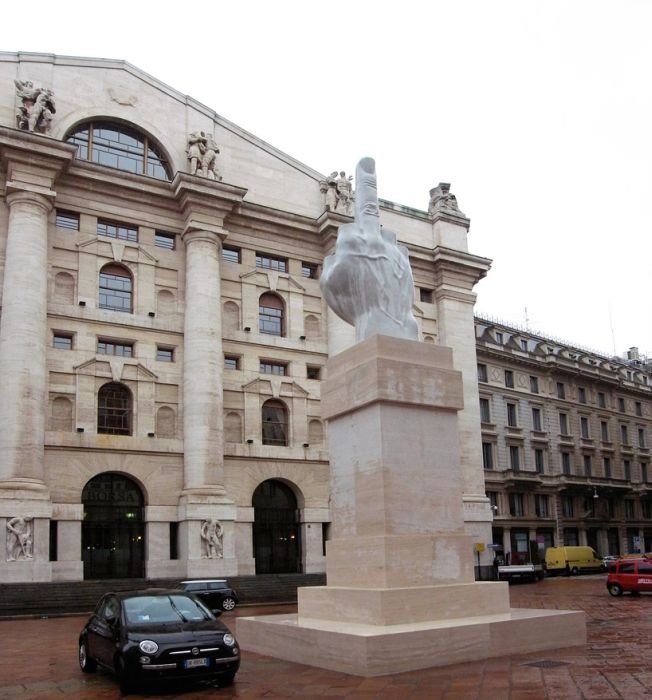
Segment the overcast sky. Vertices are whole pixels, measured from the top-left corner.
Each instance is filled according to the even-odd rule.
[[[652,356],[651,284],[652,280],[652,3],[648,0],[453,0],[316,2],[308,0],[173,3],[35,1],[4,3],[0,49],[123,59],[198,100],[230,120],[322,173],[343,169],[352,173],[360,156],[376,158],[380,197],[426,210],[429,189],[441,181],[451,182],[460,207],[471,219],[469,251],[494,260],[489,276],[477,286],[477,311],[609,354],[621,354],[631,345]]]

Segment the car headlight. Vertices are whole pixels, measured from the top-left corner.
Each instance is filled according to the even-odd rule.
[[[235,642],[235,639],[233,635],[229,633],[226,633],[223,638],[223,640],[224,644],[230,647],[234,646]]]
[[[146,654],[155,654],[158,650],[158,645],[155,641],[151,640],[144,640],[139,643],[139,647],[142,652]]]

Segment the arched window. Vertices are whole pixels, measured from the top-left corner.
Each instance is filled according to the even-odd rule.
[[[262,407],[262,443],[266,445],[275,445],[288,446],[288,414],[286,406],[283,402],[276,400],[267,400]]]
[[[132,435],[132,396],[130,390],[122,384],[113,382],[102,386],[98,393],[98,415],[97,432],[107,434]]]
[[[159,149],[149,137],[124,124],[108,121],[95,121],[78,126],[64,138],[67,142],[77,145],[77,158],[138,174],[145,175],[165,180],[171,180],[171,173],[169,165]]]
[[[130,313],[132,310],[132,293],[133,287],[131,275],[126,268],[116,264],[110,264],[101,269],[99,283],[99,308],[126,312]]]
[[[284,306],[283,302],[277,295],[270,293],[264,293],[259,299],[259,332],[261,333],[279,336],[285,335],[284,311]]]

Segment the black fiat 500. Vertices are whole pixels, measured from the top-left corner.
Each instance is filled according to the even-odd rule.
[[[79,665],[86,674],[95,671],[98,664],[115,672],[123,692],[128,694],[147,681],[166,678],[195,680],[214,679],[221,685],[231,685],[240,665],[240,648],[227,627],[199,600],[192,595],[178,590],[146,590],[134,592],[108,593],[102,598],[80,634],[79,641]]]

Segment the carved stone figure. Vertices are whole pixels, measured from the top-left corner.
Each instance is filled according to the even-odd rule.
[[[375,163],[372,158],[364,158],[357,164],[356,172],[355,221],[339,227],[335,254],[325,257],[320,283],[325,300],[337,315],[355,327],[357,342],[376,334],[414,339],[418,339],[418,327],[412,312],[414,288],[407,248],[397,244],[395,234],[381,227],[376,182]]]
[[[353,178],[352,176],[346,177],[345,171],[340,171],[339,176],[337,171],[333,171],[326,180],[320,182],[320,190],[324,196],[325,209],[329,211],[335,211],[349,216],[353,216],[354,195],[351,182]]]
[[[461,216],[465,216],[460,210],[457,201],[456,196],[450,192],[450,183],[439,183],[438,186],[430,190],[430,200],[428,210],[429,215],[433,216],[438,211],[447,211]]]
[[[32,519],[28,517],[14,517],[7,521],[6,528],[7,532],[6,537],[6,547],[7,561],[11,561],[32,559]]]
[[[28,131],[46,134],[50,130],[53,114],[56,112],[52,90],[44,88],[35,88],[32,81],[23,81],[15,79],[16,90],[19,101],[16,113],[17,128]]]
[[[187,155],[189,162],[189,173],[195,175],[202,175],[202,160],[203,156],[206,151],[206,137],[203,131],[190,132],[188,139]]]
[[[223,527],[219,520],[213,519],[207,519],[202,523],[200,532],[203,544],[203,549],[202,558],[223,558]]]
[[[208,178],[220,181],[223,178],[218,174],[217,165],[217,155],[220,152],[218,147],[215,143],[212,136],[210,134],[205,137],[205,150],[201,159],[201,175]]]

